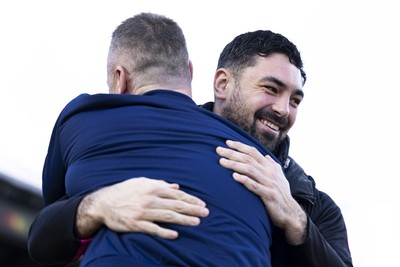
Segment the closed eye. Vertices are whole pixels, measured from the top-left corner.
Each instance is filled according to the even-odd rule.
[[[303,97],[301,96],[295,96],[297,97],[292,97],[290,101],[291,105],[295,107],[299,106],[303,99]]]
[[[277,88],[272,86],[263,86],[264,90],[267,91],[274,93],[272,94],[277,94],[279,92]]]

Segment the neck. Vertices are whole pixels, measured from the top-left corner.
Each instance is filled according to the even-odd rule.
[[[188,97],[192,98],[192,93],[191,88],[185,88],[187,87],[181,88],[169,88],[164,86],[158,85],[154,85],[150,86],[143,86],[139,88],[134,89],[132,93],[133,94],[137,95],[141,95],[154,90],[167,90],[181,93],[188,96]]]

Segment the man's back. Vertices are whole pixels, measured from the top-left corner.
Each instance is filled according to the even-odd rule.
[[[65,176],[66,190],[69,197],[86,193],[95,189],[133,177],[144,176],[179,183],[181,189],[204,200],[210,210],[210,215],[197,227],[169,226],[181,233],[177,240],[167,240],[139,233],[119,234],[103,228],[92,241],[83,261],[83,266],[108,266],[112,264],[132,266],[220,266],[269,266],[270,262],[269,248],[271,241],[271,227],[268,216],[260,199],[232,179],[232,172],[220,166],[215,148],[224,144],[226,139],[238,140],[257,147],[264,153],[269,153],[243,130],[214,114],[196,106],[192,100],[182,94],[160,90],[141,96],[101,95],[81,97],[78,105],[68,106],[56,124],[59,147],[54,149],[68,168]],[[49,177],[49,190],[57,192],[50,184],[54,179],[54,173],[45,173],[45,177]],[[54,168],[54,156],[51,152],[48,157],[52,164],[45,164]]]

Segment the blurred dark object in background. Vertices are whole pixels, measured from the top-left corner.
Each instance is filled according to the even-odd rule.
[[[0,267],[38,267],[43,266],[32,261],[29,256],[27,249],[27,239],[29,228],[35,215],[43,206],[41,191],[39,188],[30,185],[15,178],[0,172]],[[78,266],[77,262],[76,264],[69,266],[71,267]]]

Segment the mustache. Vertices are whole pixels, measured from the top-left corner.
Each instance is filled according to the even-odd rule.
[[[272,122],[273,123],[278,125],[282,128],[287,127],[288,123],[288,118],[286,117],[282,117],[273,112],[269,110],[263,109],[255,112],[255,117],[260,118],[262,118]]]

